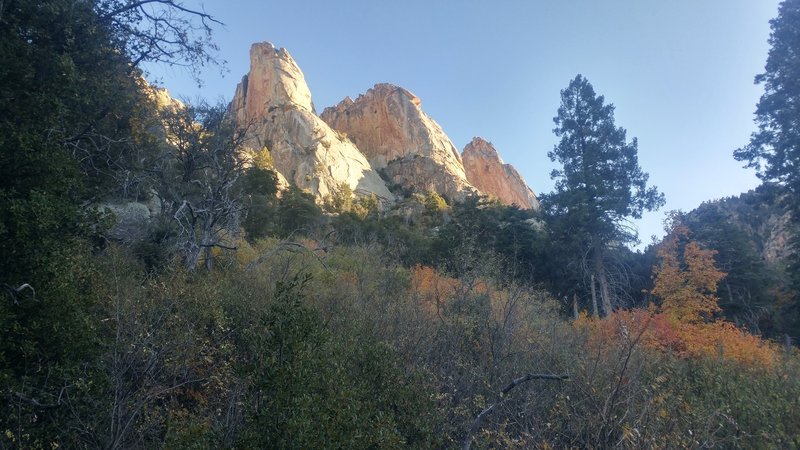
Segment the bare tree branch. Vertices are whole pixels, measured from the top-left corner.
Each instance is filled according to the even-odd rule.
[[[462,450],[470,450],[473,440],[473,435],[479,430],[484,419],[494,410],[506,400],[506,394],[518,386],[527,382],[538,379],[549,380],[566,381],[571,378],[567,375],[543,374],[534,374],[530,373],[514,380],[502,390],[497,401],[481,411],[472,424],[462,445]]]
[[[211,40],[212,26],[224,26],[224,24],[201,8],[186,7],[183,1],[175,0],[101,0],[97,6],[97,13],[101,21],[105,22],[114,33],[115,37],[121,48],[131,61],[131,70],[141,69],[140,65],[147,62],[160,63],[188,68],[197,83],[201,84],[199,73],[200,68],[206,65],[224,66],[224,61],[215,56],[219,47]]]
[[[25,283],[17,287],[16,288],[4,283],[2,286],[10,295],[15,304],[18,304],[18,297],[24,290],[29,289],[32,293],[33,300],[36,301],[36,293],[34,288],[29,284]]]
[[[173,0],[142,0],[129,2],[112,11],[107,12],[100,17],[105,19],[112,18],[127,11],[140,8],[145,5],[154,3],[168,6],[189,14],[197,15],[213,22],[222,25],[223,23],[217,20],[210,15],[202,11],[195,10],[184,7],[181,2],[176,2]]]
[[[248,265],[245,269],[246,273],[251,271],[274,255],[281,251],[293,251],[306,252],[312,254],[326,270],[329,270],[326,264],[315,252],[319,250],[326,250],[326,247],[314,249],[310,249],[302,244],[294,242],[285,241],[280,243],[275,247],[269,251],[261,255],[251,262]]]

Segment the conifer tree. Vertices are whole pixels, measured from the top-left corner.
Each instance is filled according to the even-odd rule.
[[[791,214],[794,250],[790,264],[790,272],[795,292],[795,301],[788,314],[793,316],[795,334],[800,331],[800,120],[800,35],[800,0],[784,0],[779,7],[778,16],[771,21],[770,48],[764,73],[755,76],[755,84],[764,84],[764,93],[757,105],[754,119],[759,129],[752,134],[749,144],[735,151],[734,156],[737,160],[746,162],[748,167],[755,168],[762,180],[776,182],[786,188],[788,194],[785,199],[785,206]]]
[[[764,73],[755,76],[755,83],[764,85],[765,90],[757,106],[754,119],[759,129],[751,135],[750,143],[734,152],[734,156],[738,160],[747,162],[747,166],[757,169],[759,177],[766,181],[777,181],[788,189],[792,197],[790,207],[794,214],[795,223],[800,221],[800,123],[797,119],[800,115],[800,61],[798,54],[800,50],[800,0],[785,0],[780,4],[778,17],[771,21],[770,49]]]
[[[569,229],[565,235],[577,241],[591,278],[592,292],[596,281],[599,285],[603,311],[607,315],[612,311],[614,302],[605,262],[609,247],[637,241],[637,235],[630,223],[630,218],[640,218],[643,211],[656,209],[664,204],[664,196],[654,187],[647,187],[648,176],[638,165],[638,140],[627,141],[625,128],[615,126],[613,104],[605,104],[604,97],[597,95],[589,81],[579,74],[561,93],[561,105],[554,120],[556,126],[554,132],[561,140],[548,155],[552,161],[558,161],[563,167],[551,173],[551,178],[556,179],[555,191],[545,197],[542,203],[549,214],[559,219],[553,222]]]

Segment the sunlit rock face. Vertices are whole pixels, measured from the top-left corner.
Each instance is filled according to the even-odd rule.
[[[376,194],[381,200],[392,201],[393,197],[380,177],[357,147],[348,139],[335,131],[316,115],[309,90],[301,70],[286,50],[277,48],[270,43],[255,43],[250,50],[250,71],[238,85],[231,106],[231,111],[240,125],[248,128],[248,145],[256,150],[266,146],[270,151],[276,170],[288,180],[311,192],[319,198],[338,192],[342,184],[346,184],[358,195]]]
[[[505,164],[492,144],[479,137],[475,137],[464,149],[462,157],[467,178],[469,182],[484,194],[497,198],[502,202],[509,205],[513,204],[525,209],[538,209],[540,205],[535,193],[530,189],[523,178],[511,164]]]
[[[330,126],[348,137],[366,156],[373,167],[384,170],[390,182],[415,191],[434,191],[452,200],[460,200],[476,192],[475,188],[468,182],[460,156],[454,145],[438,124],[422,111],[420,99],[407,90],[390,84],[377,84],[354,101],[348,97],[334,107],[326,108],[321,116]]]
[[[245,99],[243,111],[249,118],[258,117],[270,106],[284,105],[289,104],[305,110],[314,111],[311,94],[301,70],[286,49],[274,47],[272,43],[256,43],[251,46],[250,53],[250,72],[243,78],[243,82],[237,88],[236,97]]]

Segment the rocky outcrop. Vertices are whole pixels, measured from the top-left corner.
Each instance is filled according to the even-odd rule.
[[[468,182],[460,156],[455,147],[439,125],[422,111],[419,98],[403,88],[389,84],[377,84],[354,101],[348,97],[334,107],[326,108],[320,117],[332,127],[348,137],[366,156],[373,167],[384,170],[391,182],[416,191],[434,191],[452,200],[461,200],[466,196],[476,192],[475,188]]]
[[[479,137],[475,137],[463,150],[462,157],[467,179],[473,185],[484,194],[495,197],[505,204],[513,204],[525,209],[538,209],[540,205],[535,193],[530,189],[523,178],[512,165],[504,163],[491,143]]]
[[[250,50],[250,71],[237,87],[230,109],[240,125],[248,128],[248,146],[257,149],[267,146],[272,156],[275,167],[286,179],[311,192],[319,198],[338,192],[342,183],[346,184],[358,195],[376,194],[380,198],[388,201],[394,199],[384,182],[365,157],[352,142],[332,129],[315,114],[310,92],[300,69],[285,49],[278,49],[269,43],[255,43]]]
[[[700,229],[707,229],[711,235],[721,228],[728,234],[727,241],[738,232],[743,233],[755,252],[767,263],[774,266],[783,266],[794,250],[791,244],[791,215],[782,207],[787,193],[784,187],[770,183],[765,183],[755,189],[739,195],[717,200],[705,202],[695,209],[686,214],[685,222],[695,232]]]
[[[148,226],[152,218],[161,213],[161,206],[156,196],[152,195],[148,203],[134,202],[127,202],[119,200],[112,200],[95,206],[96,211],[113,217],[113,224],[107,231],[106,236],[111,239],[125,243],[139,242],[145,239],[149,229]]]

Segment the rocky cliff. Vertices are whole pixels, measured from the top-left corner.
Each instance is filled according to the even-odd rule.
[[[338,192],[342,183],[348,184],[354,193],[362,195],[372,193],[385,200],[394,199],[384,182],[365,157],[350,140],[336,132],[315,114],[310,92],[301,70],[285,49],[278,49],[269,43],[255,43],[250,50],[250,71],[237,86],[231,109],[239,124],[248,128],[248,145],[256,149],[266,146],[270,151],[277,171],[290,181],[320,197]]]
[[[435,191],[450,200],[458,201],[479,192],[498,198],[502,202],[530,209],[539,208],[538,199],[516,170],[503,162],[492,145],[480,138],[474,139],[465,149],[463,158],[440,126],[422,110],[420,99],[407,90],[390,84],[378,84],[354,100],[346,98],[336,106],[325,109],[321,116],[317,116],[303,73],[288,52],[269,43],[255,43],[250,50],[250,70],[237,87],[230,109],[239,124],[248,128],[248,145],[254,149],[268,148],[280,176],[320,197],[338,192],[345,183],[357,194],[374,194],[387,201],[395,199],[376,170],[381,170],[389,183],[416,192]]]
[[[364,153],[373,167],[384,170],[391,182],[416,191],[434,191],[452,200],[460,200],[468,195],[476,193],[476,189],[468,182],[460,156],[452,142],[437,123],[423,112],[419,98],[403,88],[389,84],[377,84],[354,101],[348,97],[334,107],[326,108],[321,116],[330,126],[344,134]]]
[[[540,207],[537,197],[514,167],[509,164],[505,164],[492,144],[479,137],[475,137],[463,150],[462,157],[467,179],[471,184],[484,194],[495,197],[505,204],[515,204],[521,208],[528,209],[536,209]]]
[[[772,184],[764,184],[755,189],[739,195],[723,199],[705,202],[697,208],[687,213],[687,221],[690,226],[702,227],[714,230],[724,228],[718,224],[734,227],[744,233],[753,249],[766,263],[773,265],[783,265],[793,250],[790,243],[790,215],[780,206],[786,194],[785,188]],[[730,231],[726,237],[730,239]]]

